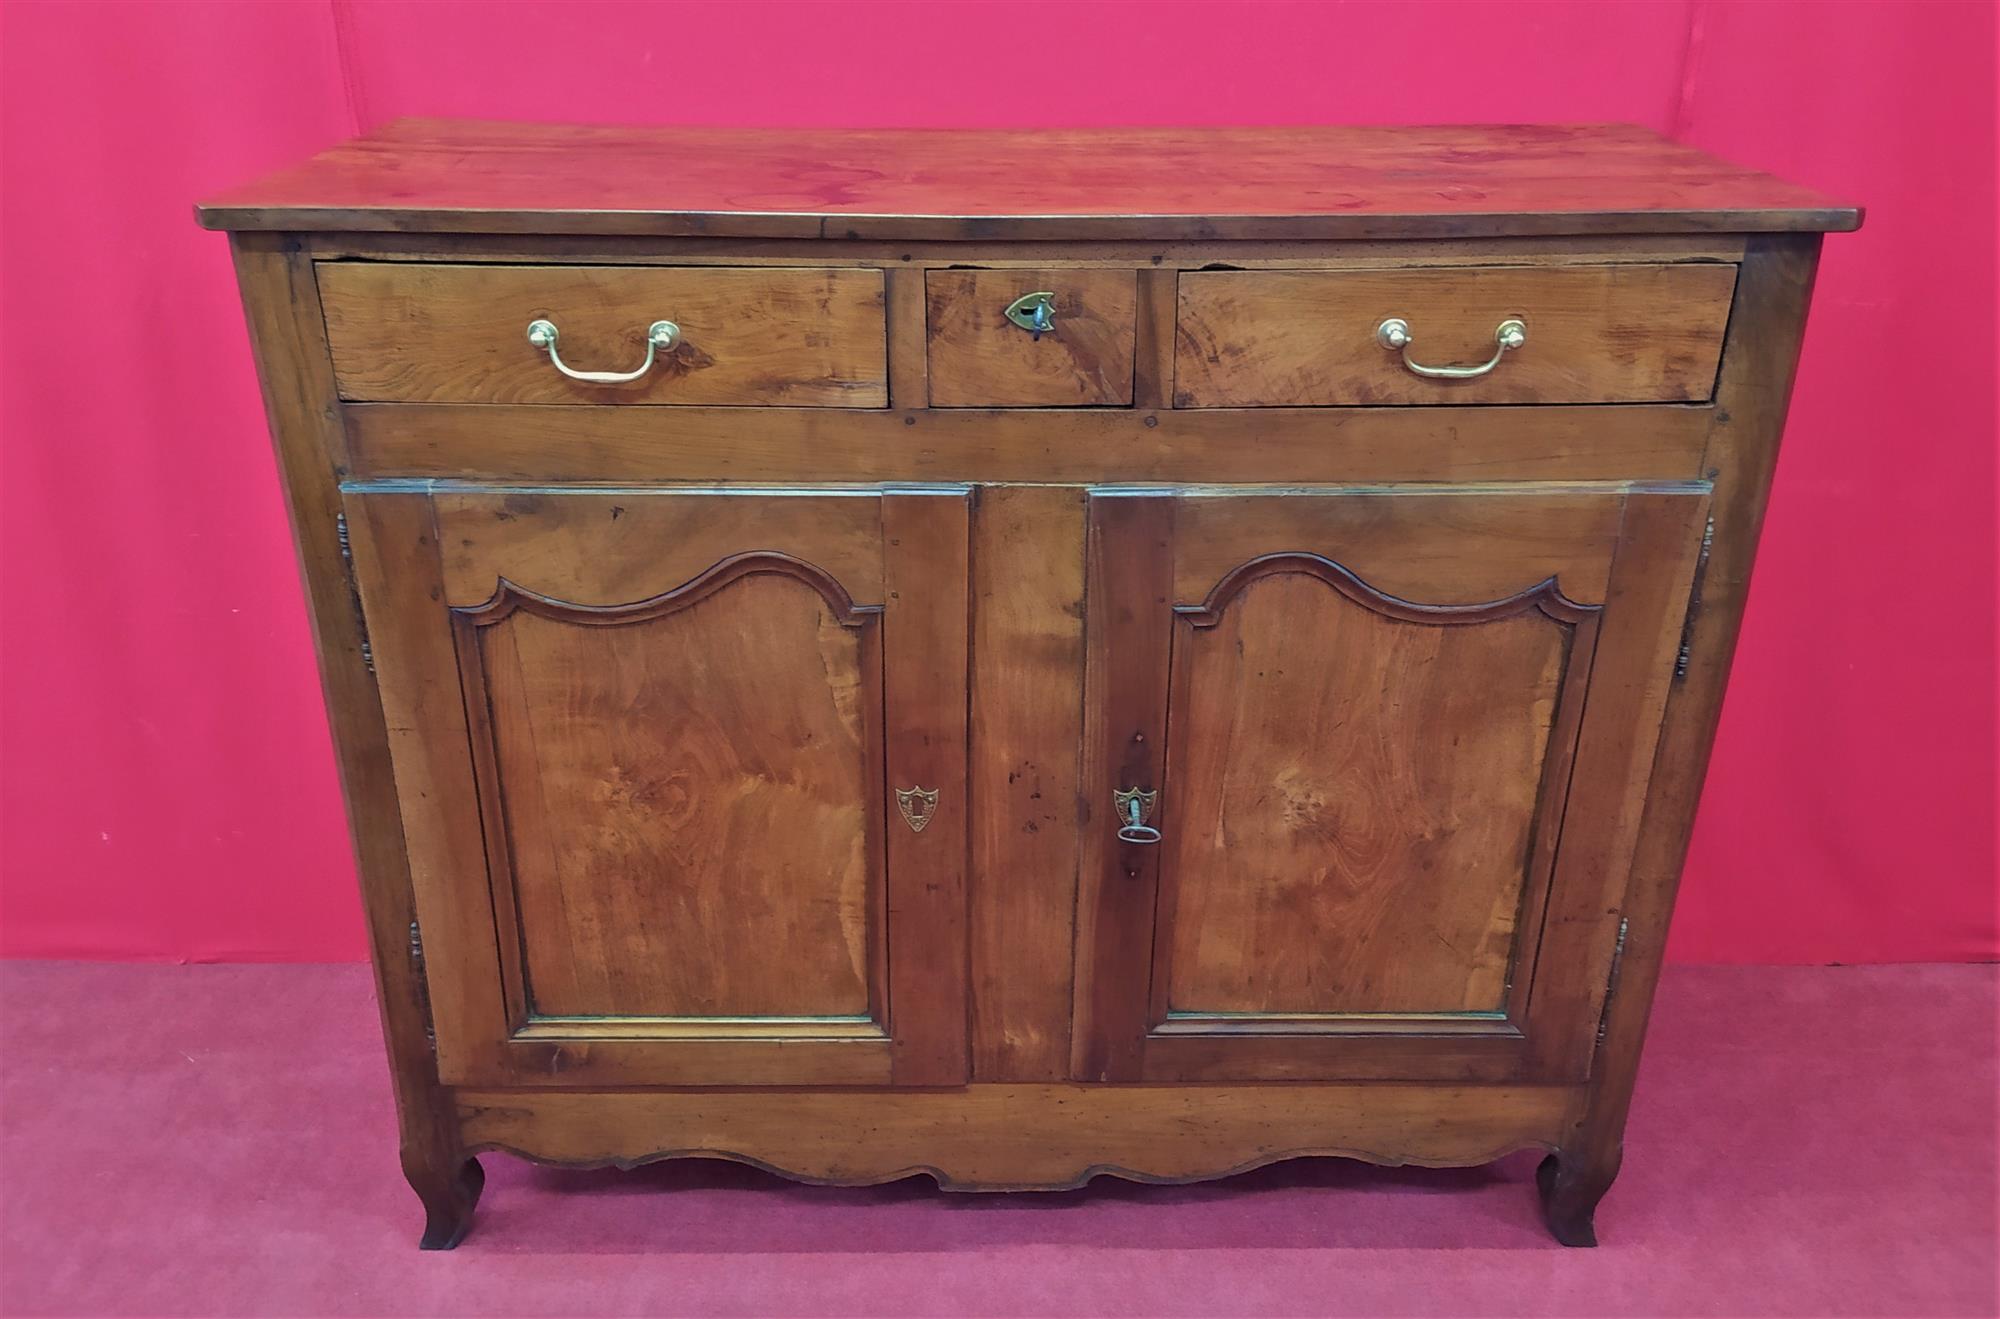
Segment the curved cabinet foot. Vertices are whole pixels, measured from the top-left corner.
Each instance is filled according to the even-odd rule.
[[[1572,1247],[1594,1247],[1598,1244],[1594,1224],[1594,1212],[1616,1177],[1618,1165],[1615,1159],[1606,1166],[1596,1166],[1559,1151],[1547,1156],[1537,1168],[1537,1181],[1544,1217],[1552,1234],[1562,1245]]]
[[[462,1241],[471,1227],[475,1208],[484,1185],[484,1171],[476,1158],[466,1158],[451,1171],[441,1176],[429,1169],[406,1171],[410,1184],[422,1201],[426,1214],[426,1225],[419,1247],[425,1250],[450,1250]]]

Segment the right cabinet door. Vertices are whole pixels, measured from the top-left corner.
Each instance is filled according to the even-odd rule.
[[[1705,485],[1567,485],[1296,490],[1099,490],[1089,499],[1085,844],[1080,888],[1075,1075],[1111,1081],[1358,1079],[1567,1081],[1585,1076],[1622,930],[1618,911],[1707,518]]]

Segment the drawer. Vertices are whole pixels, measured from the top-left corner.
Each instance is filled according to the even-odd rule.
[[[884,288],[880,271],[859,269],[523,266],[322,262],[317,270],[338,393],[348,400],[528,404],[684,404],[877,408],[887,406]],[[542,347],[530,341],[529,326],[538,320],[555,326],[554,343]],[[577,380],[556,365],[558,360],[572,371],[632,376],[616,382]],[[649,343],[649,327],[664,320],[674,328],[657,347]]]
[[[1378,271],[1199,271],[1179,277],[1175,361],[1175,406],[1186,408],[1293,406],[1673,402],[1707,400],[1712,394],[1737,271],[1728,263],[1547,267],[1471,267]],[[1492,367],[1464,378],[1433,378],[1411,368],[1419,367]],[[1392,318],[1407,325],[1408,344],[1400,349],[1382,342],[1382,326]],[[1504,350],[1496,340],[1503,322],[1519,321],[1524,343]]]
[[[934,407],[1075,406],[1128,406],[1132,403],[1136,329],[1137,278],[1132,270],[1032,269],[983,270],[929,270],[926,277],[929,401]],[[1008,318],[1008,308],[1036,294],[1047,294],[1046,330],[1038,333]]]

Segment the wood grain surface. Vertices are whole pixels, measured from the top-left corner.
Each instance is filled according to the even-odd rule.
[[[1620,511],[1616,485],[1510,483],[1437,485],[1399,484],[1373,489],[1303,489],[1285,492],[1208,487],[1187,490],[1177,502],[1172,591],[1175,604],[1200,604],[1227,574],[1262,555],[1292,551],[1311,552],[1339,563],[1381,594],[1415,603],[1445,606],[1475,605],[1505,598],[1553,577],[1567,599],[1588,604],[1602,602],[1618,536]]]
[[[531,1094],[519,1091],[460,1091],[456,1106],[470,1148],[501,1148],[560,1165],[627,1166],[669,1156],[715,1157],[753,1164],[802,1181],[865,1186],[928,1171],[948,1191],[1069,1189],[1102,1174],[1151,1183],[1208,1179],[1300,1155],[1337,1154],[1388,1164],[1450,1165],[1482,1162],[1521,1147],[1545,1146],[1559,1127],[1572,1092],[1560,1087],[1397,1086],[1097,1087],[1070,1085],[975,1085],[955,1092]]]
[[[888,402],[883,276],[878,270],[841,269],[514,266],[325,262],[319,268],[329,341],[343,398],[411,402],[767,405],[882,408]],[[557,352],[573,370],[627,372],[645,363],[649,325],[672,320],[681,335],[642,378],[625,384],[591,384],[568,378],[526,336],[527,326],[543,318],[558,326]]]
[[[870,780],[868,743],[881,736],[879,648],[869,634],[876,616],[837,610],[800,577],[776,569],[739,577],[720,590],[671,612],[629,610],[590,622],[518,608],[496,623],[461,629],[461,656],[477,656],[469,699],[486,707],[498,810],[488,835],[504,834],[516,898],[530,1017],[868,1017],[884,996],[871,971],[871,934],[879,934],[881,784]]]
[[[668,428],[646,409],[362,404],[344,410],[357,471],[384,477],[632,484],[671,475],[676,479],[756,482],[937,481],[1039,482],[1322,483],[1696,479],[1709,429],[1707,408],[1629,406],[1231,409],[1078,409],[1066,411],[1057,426],[1041,410],[934,409],[903,410],[676,408]]]
[[[967,1078],[964,872],[968,494],[960,489],[818,492],[670,489],[549,492],[349,486],[346,500],[394,753],[427,948],[441,1068],[458,1083],[646,1085],[959,1084]],[[919,836],[892,814],[889,783],[937,790],[940,810]]]
[[[859,603],[880,603],[884,588],[879,497],[874,491],[802,490],[747,499],[732,491],[651,487],[601,491],[579,500],[575,491],[446,486],[430,489],[444,535],[439,549],[446,604],[463,609],[490,600],[502,580],[552,599],[611,605],[642,601],[694,579],[726,556],[752,550],[782,554],[816,565]]]
[[[455,1244],[478,1193],[477,1148],[583,1165],[716,1156],[839,1184],[928,1172],[964,1190],[1073,1186],[1098,1173],[1182,1182],[1305,1153],[1464,1164],[1527,1146],[1552,1151],[1539,1183],[1558,1239],[1581,1243],[1612,1176],[1680,862],[1735,635],[1819,240],[1860,213],[1633,128],[1416,127],[874,132],[531,126],[405,121],[201,208],[234,241],[304,561],[355,822],[411,1178],[432,1218],[425,1244]],[[1415,362],[1483,362],[1499,319],[1525,319],[1529,342],[1476,381],[1424,381],[1374,339],[1387,316],[1410,321]],[[524,335],[532,318],[555,320],[571,366],[629,370],[653,319],[680,323],[682,341],[629,386],[570,381]],[[1159,847],[1117,841],[1113,793],[1158,790]],[[1036,289],[1056,295],[1056,329],[1038,341],[999,313]],[[921,830],[893,805],[904,790],[937,794]]]
[[[1705,487],[1512,486],[1292,492],[1103,490],[1089,497],[1084,798],[1090,813],[1079,874],[1074,1071],[1079,1080],[1174,1081],[1581,1079],[1618,923],[1605,904],[1634,804],[1642,800],[1676,624],[1699,542]],[[1160,792],[1158,846],[1113,841],[1112,793],[1128,787]]]
[[[481,1183],[462,1150],[456,1117],[439,1080],[437,1053],[430,1037],[431,997],[421,956],[409,861],[388,744],[385,713],[369,658],[369,640],[357,598],[339,477],[349,460],[312,263],[296,242],[274,234],[233,235],[231,247],[304,588],[357,869],[397,1117],[400,1165],[425,1210],[424,1244],[431,1249],[454,1245],[468,1230]]]
[[[1705,464],[1715,477],[1712,546],[1699,575],[1699,599],[1682,639],[1685,663],[1669,695],[1629,878],[1619,901],[1627,929],[1603,1010],[1604,1026],[1585,1104],[1580,1104],[1544,1181],[1544,1209],[1553,1230],[1568,1244],[1594,1244],[1592,1214],[1618,1173],[1623,1157],[1622,1140],[1667,939],[1671,913],[1721,709],[1775,467],[1820,256],[1821,240],[1818,236],[1753,238],[1743,261],[1738,312],[1732,319]]]
[[[1180,407],[1666,402],[1706,400],[1713,388],[1736,275],[1735,266],[1690,264],[1525,269],[1496,267],[1386,272],[1184,271],[1179,282],[1175,398]],[[1487,375],[1445,381],[1418,375],[1376,341],[1377,326],[1390,317],[1406,320],[1412,337],[1406,356],[1422,365],[1480,365],[1494,357],[1498,325],[1515,318],[1527,325],[1525,346],[1507,352]]]
[[[930,403],[935,407],[1056,406],[1123,406],[1133,403],[1136,289],[1135,272],[1067,269],[941,270],[927,274]],[[1053,328],[1037,337],[1005,318],[1006,307],[1033,291],[1052,294]]]
[[[1078,793],[1083,681],[1084,495],[1072,486],[999,486],[980,489],[973,525],[973,629],[970,788],[973,801],[969,902],[974,1080],[1049,1081],[1068,1078],[1077,854],[1081,822]]]
[[[1167,808],[1173,822],[1164,845],[1156,1021],[1171,1013],[1286,1015],[1290,1014],[1503,1012],[1549,737],[1567,654],[1567,626],[1532,609],[1493,619],[1416,621],[1384,615],[1303,571],[1262,575],[1206,625],[1178,631],[1169,730]]]
[[[1631,126],[1141,128],[1004,130],[803,130],[539,125],[416,119],[399,122],[260,181],[216,195],[196,210],[202,224],[225,229],[449,231],[467,233],[713,235],[776,238],[1193,238],[1228,239],[1421,237],[1854,229],[1858,210]]]

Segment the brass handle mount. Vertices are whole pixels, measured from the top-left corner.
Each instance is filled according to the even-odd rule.
[[[528,341],[535,347],[546,351],[552,364],[566,377],[582,382],[596,384],[621,384],[638,380],[652,369],[660,352],[670,350],[680,338],[682,332],[674,322],[666,320],[655,321],[648,328],[646,338],[647,349],[643,362],[634,370],[626,372],[588,371],[575,369],[563,362],[558,353],[559,331],[554,322],[546,319],[537,319],[530,322],[526,332]]]
[[[1412,373],[1425,378],[1454,380],[1479,378],[1493,371],[1507,352],[1521,348],[1527,342],[1525,322],[1515,317],[1502,321],[1495,330],[1496,348],[1492,358],[1481,364],[1436,366],[1422,364],[1410,359],[1409,348],[1413,341],[1413,334],[1407,320],[1392,317],[1381,322],[1376,331],[1377,342],[1383,349],[1401,352],[1403,365]]]

